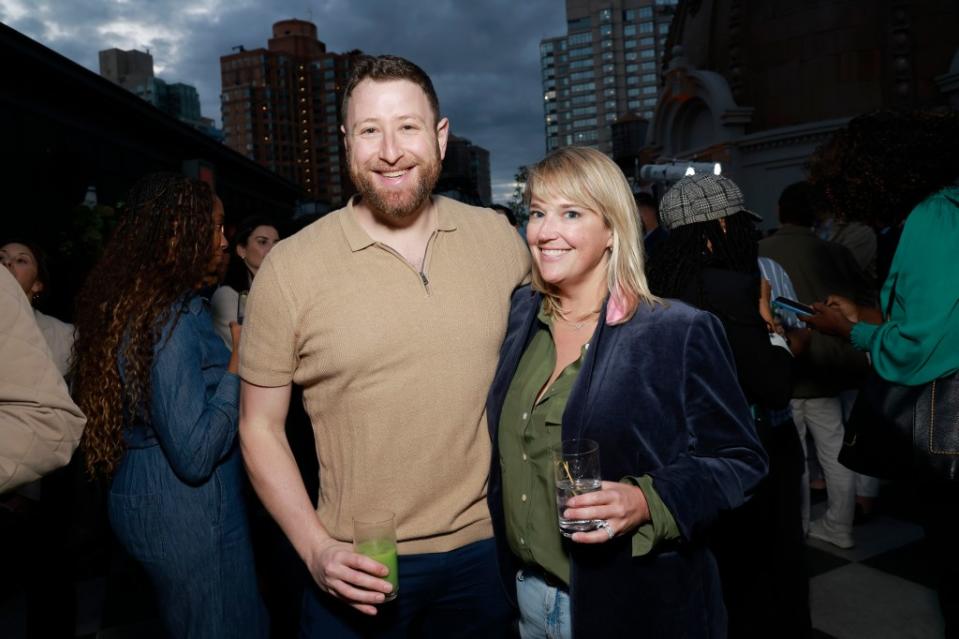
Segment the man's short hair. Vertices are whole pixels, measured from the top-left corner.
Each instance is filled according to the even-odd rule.
[[[817,204],[815,189],[808,181],[794,183],[786,187],[782,192],[778,201],[780,222],[807,227],[812,227],[815,221],[815,215]]]
[[[370,56],[363,56],[358,58],[354,64],[344,95],[342,105],[342,116],[345,120],[348,109],[348,101],[356,86],[365,80],[384,81],[407,80],[419,86],[426,95],[434,115],[435,123],[440,119],[439,101],[432,83],[428,75],[417,65],[401,57],[392,55]]]

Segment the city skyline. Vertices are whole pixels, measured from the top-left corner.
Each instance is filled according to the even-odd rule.
[[[0,0],[0,21],[92,71],[98,73],[98,50],[111,48],[149,50],[154,57],[156,74],[170,81],[195,85],[200,94],[203,114],[222,124],[220,109],[220,56],[230,54],[237,45],[255,49],[268,39],[273,22],[294,17],[315,22],[319,38],[332,52],[359,49],[372,54],[392,53],[407,57],[423,67],[434,80],[444,114],[450,118],[453,132],[489,149],[494,201],[506,201],[512,191],[512,178],[518,166],[539,160],[545,153],[539,47],[540,40],[565,29],[564,0],[534,0],[524,3],[489,0],[475,5],[455,2],[420,2],[402,7],[376,0],[353,4],[336,0],[305,2],[224,2],[217,0],[150,2],[143,0],[81,0],[70,3],[54,0]]]

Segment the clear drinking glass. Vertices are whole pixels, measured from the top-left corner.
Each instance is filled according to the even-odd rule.
[[[558,519],[560,531],[564,536],[569,537],[576,532],[588,532],[598,528],[603,520],[569,520],[562,517],[567,502],[571,497],[601,489],[601,481],[598,442],[586,439],[565,440],[558,446],[551,448],[554,470]]]
[[[353,517],[353,527],[354,531],[353,546],[355,552],[366,556],[388,567],[389,573],[384,579],[392,584],[393,588],[392,592],[386,595],[385,601],[392,601],[398,595],[398,571],[397,550],[394,513],[386,510],[367,510]]]

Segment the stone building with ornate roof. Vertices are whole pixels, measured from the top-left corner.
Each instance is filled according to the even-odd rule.
[[[775,203],[783,187],[804,177],[804,164],[814,149],[853,116],[882,108],[959,107],[959,4],[952,0],[680,0],[672,23],[663,64],[662,87],[643,155],[647,163],[675,159],[722,162],[725,172],[743,187],[750,207],[764,215],[767,227],[776,225]]]

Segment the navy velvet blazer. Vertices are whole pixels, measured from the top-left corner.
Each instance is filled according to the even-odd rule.
[[[652,475],[656,490],[676,520],[682,539],[660,544],[647,556],[632,558],[629,534],[600,545],[568,544],[571,560],[571,611],[574,637],[726,637],[726,617],[716,563],[705,545],[703,532],[721,511],[741,504],[767,471],[766,456],[757,437],[749,407],[738,384],[735,365],[720,322],[715,316],[670,299],[666,306],[640,305],[632,319],[622,325],[606,326],[604,309],[565,409],[562,426],[563,438],[585,437],[599,442],[603,479],[617,482],[626,476]],[[488,497],[505,585],[515,599],[515,573],[519,566],[505,539],[498,430],[504,399],[521,357],[532,336],[542,297],[527,286],[514,292],[507,333],[488,400],[487,413],[493,448]]]

